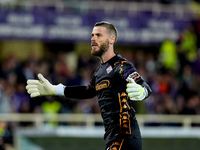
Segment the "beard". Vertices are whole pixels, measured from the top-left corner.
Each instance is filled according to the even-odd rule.
[[[95,48],[92,48],[91,53],[93,56],[97,56],[100,57],[108,50],[109,46],[109,40],[107,39],[105,43],[104,43],[99,46],[99,50],[95,50]],[[97,46],[98,46],[98,45],[97,44]]]

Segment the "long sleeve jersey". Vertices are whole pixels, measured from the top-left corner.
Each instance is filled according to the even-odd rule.
[[[106,62],[101,64],[94,74],[88,86],[79,86],[65,87],[65,96],[67,97],[79,99],[87,99],[96,96],[98,97],[98,101],[101,112],[101,115],[103,119],[105,130],[104,139],[108,142],[113,140],[117,138],[122,135],[128,135],[133,134],[131,128],[134,122],[133,119],[135,116],[134,114],[133,101],[131,101],[127,95],[126,90],[126,86],[128,82],[128,78],[133,78],[137,84],[139,84],[146,89],[147,93],[146,98],[152,93],[150,88],[139,74],[133,64],[128,61],[118,54]]]

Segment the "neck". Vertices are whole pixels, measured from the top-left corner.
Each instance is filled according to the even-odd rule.
[[[105,52],[100,58],[101,62],[104,63],[108,61],[110,59],[115,56],[115,54],[113,50],[109,50]]]

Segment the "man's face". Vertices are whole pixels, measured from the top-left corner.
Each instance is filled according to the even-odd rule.
[[[101,57],[108,49],[109,47],[109,36],[107,32],[107,29],[105,27],[99,26],[97,26],[93,28],[91,42],[91,46],[92,48],[91,53],[92,55]]]

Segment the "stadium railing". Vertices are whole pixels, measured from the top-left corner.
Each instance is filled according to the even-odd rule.
[[[104,145],[103,139],[104,129],[102,125],[102,119],[100,114],[57,114],[53,115],[45,114],[0,114],[0,121],[11,122],[33,122],[35,126],[31,127],[17,127],[14,131],[14,144],[11,148],[6,150],[27,150],[27,146],[31,150],[49,150],[58,149],[63,150],[65,149],[76,150],[81,148],[83,150],[91,150],[98,145],[97,150],[103,149]],[[178,150],[176,149],[187,150],[196,150],[199,146],[200,132],[200,128],[192,125],[196,124],[200,124],[200,115],[163,115],[137,114],[136,116],[141,129],[141,133],[143,138],[144,144],[144,150],[160,150],[158,149],[168,150],[168,146],[172,141],[171,148],[173,150]],[[68,124],[55,127],[46,126],[45,123],[52,121],[52,117],[54,121],[62,122],[66,122]],[[170,124],[179,124],[179,126],[174,126]],[[159,123],[160,126],[151,126]],[[182,144],[187,142],[187,145]],[[89,149],[88,144],[90,147]]]
[[[55,120],[59,122],[76,123],[83,123],[87,126],[95,126],[96,121],[97,122],[101,123],[102,121],[101,115],[99,114],[26,114],[12,113],[10,114],[0,114],[0,121],[19,122],[34,122],[36,126],[39,126],[43,124],[44,122],[51,121],[52,118],[56,118]],[[165,115],[147,114],[137,114],[136,116],[139,124],[141,125],[139,126],[145,126],[145,124],[152,123],[172,123],[179,124],[183,127],[191,127],[193,123],[194,124],[200,124],[200,116],[198,115]]]

